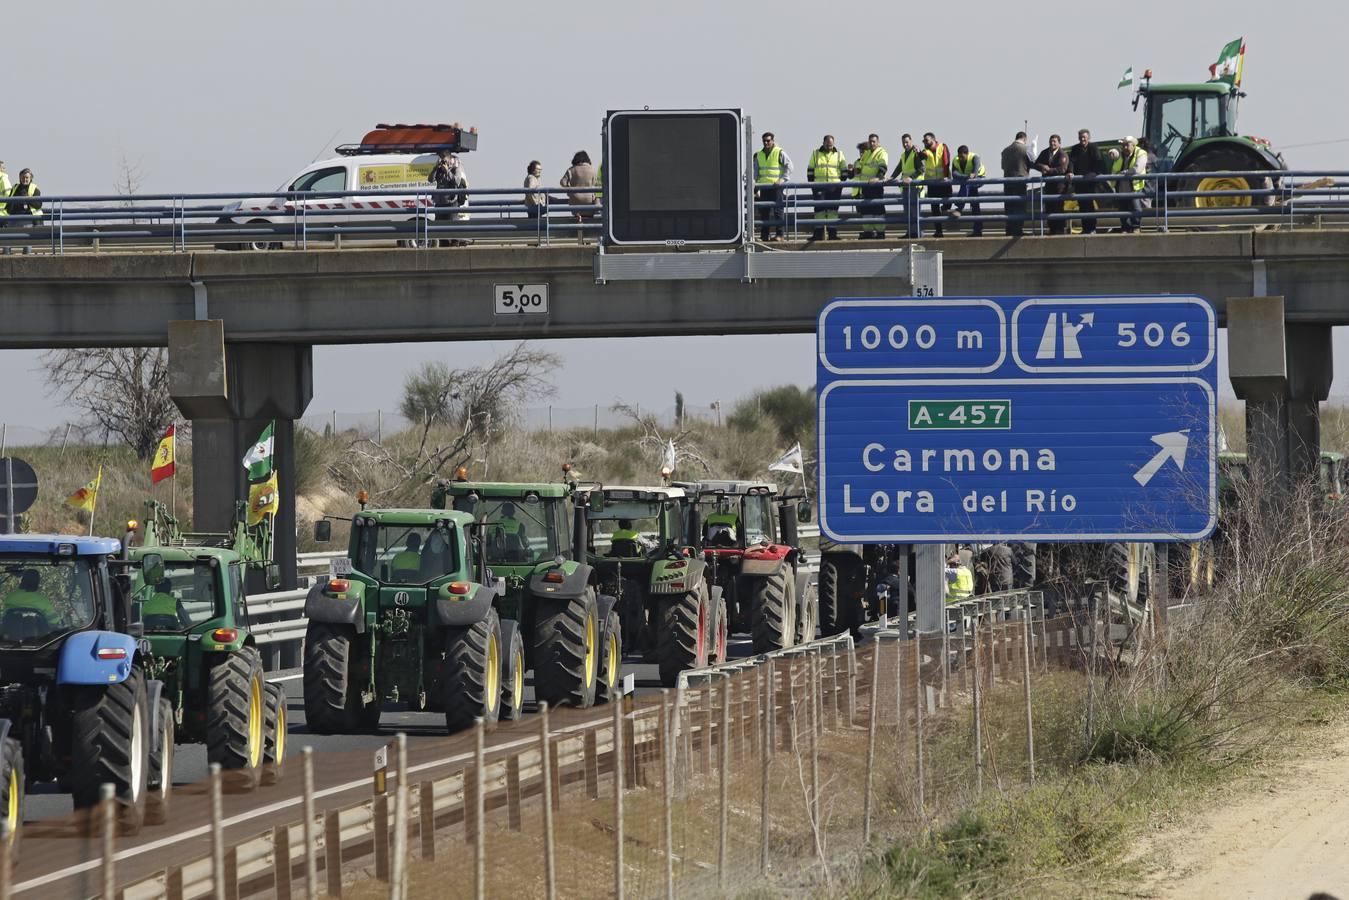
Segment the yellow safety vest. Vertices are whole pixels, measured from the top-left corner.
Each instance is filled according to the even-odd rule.
[[[754,154],[758,165],[758,174],[756,178],[756,184],[770,184],[775,183],[782,177],[781,152],[781,147],[775,146],[767,154],[761,149]]]
[[[815,182],[837,182],[842,180],[842,172],[846,165],[846,161],[841,151],[837,149],[831,150],[816,149],[811,156],[809,166],[813,173]]]
[[[884,148],[879,147],[873,150],[869,148],[863,152],[859,161],[859,170],[858,175],[859,179],[882,178],[888,169],[888,154]]]
[[[956,568],[956,581],[947,583],[946,603],[955,603],[973,596],[974,586],[974,575],[968,567],[961,565]]]
[[[621,529],[614,531],[611,537],[612,543],[622,540],[633,541],[637,541],[640,536],[638,531],[627,529]]]
[[[392,572],[411,571],[415,572],[420,571],[421,565],[421,559],[419,551],[403,550],[396,554],[392,559],[390,568]]]
[[[947,176],[943,169],[943,160],[946,150],[945,145],[938,142],[932,150],[924,150],[923,154],[924,178],[935,180],[943,179]]]
[[[40,614],[52,625],[57,624],[62,618],[48,597],[43,594],[20,589],[12,592],[0,603],[0,611],[8,611],[12,609],[30,609]]]
[[[922,152],[916,148],[902,152],[900,166],[900,175],[909,177],[913,179],[921,179],[923,176],[923,172],[919,162]]]
[[[979,154],[971,153],[966,158],[966,162],[962,165],[958,156],[952,160],[952,167],[955,172],[961,175],[968,176],[983,177],[987,174],[981,159],[977,172],[972,171],[974,161]]]
[[[20,195],[15,192],[23,185],[16,184],[6,192],[12,197],[18,197],[35,198],[39,196],[39,187],[35,181],[28,186],[30,190],[27,195]],[[39,216],[43,215],[43,211],[39,208],[31,208],[28,215]],[[6,213],[10,209],[10,205],[6,205]],[[34,202],[41,203],[40,199]]]
[[[12,185],[7,173],[0,172],[0,193],[3,193],[3,196],[8,196],[12,190]],[[8,204],[3,204],[0,210],[0,216],[8,215]]]
[[[1114,161],[1112,167],[1112,174],[1137,167],[1140,172],[1145,172],[1147,168],[1147,153],[1136,146],[1134,151],[1127,160],[1122,156]],[[1131,181],[1132,192],[1136,193],[1144,191],[1146,179],[1136,178]],[[1120,182],[1116,182],[1117,188],[1118,191]]]

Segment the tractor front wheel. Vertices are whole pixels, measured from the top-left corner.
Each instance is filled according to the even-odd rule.
[[[512,620],[502,620],[501,627],[503,653],[501,682],[502,690],[500,718],[507,720],[519,720],[523,715],[526,663],[523,642],[518,623]]]
[[[784,567],[775,574],[754,580],[750,602],[753,646],[756,653],[763,653],[791,647],[796,635],[796,605],[795,588],[790,568]]]
[[[500,713],[502,660],[501,625],[496,609],[489,608],[483,618],[471,626],[447,629],[442,679],[442,701],[448,731],[452,733],[471,728],[478,717],[489,723],[497,721]]]
[[[614,702],[621,694],[621,663],[623,656],[623,638],[621,621],[617,611],[611,610],[605,618],[603,630],[597,693],[597,703]]]
[[[354,627],[321,622],[311,622],[306,631],[303,666],[304,708],[308,730],[320,734],[346,734],[378,726],[379,708],[377,703],[371,704],[373,713],[362,705],[363,670]]]
[[[16,858],[21,834],[24,806],[25,779],[22,749],[18,741],[6,737],[0,747],[0,808],[3,812],[11,861]]]
[[[104,687],[85,688],[79,691],[73,703],[71,768],[69,780],[75,808],[92,808],[99,804],[102,784],[113,784],[119,808],[119,830],[124,834],[136,834],[144,821],[149,770],[150,720],[143,672],[137,667],[122,682]]]
[[[658,638],[659,671],[662,685],[672,687],[676,685],[681,671],[706,666],[708,649],[709,601],[706,585],[697,589],[662,601],[662,607]]]
[[[580,596],[566,601],[540,597],[534,598],[538,610],[534,641],[535,696],[552,706],[567,705],[582,708],[594,706],[597,690],[600,649],[600,629],[596,596],[592,588],[587,587]]]

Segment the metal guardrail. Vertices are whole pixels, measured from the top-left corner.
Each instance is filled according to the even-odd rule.
[[[43,195],[41,216],[9,215],[0,234],[0,247],[41,245],[54,254],[115,244],[160,246],[176,252],[210,245],[223,249],[296,247],[357,241],[396,241],[424,249],[448,240],[520,241],[544,244],[559,240],[597,238],[603,233],[605,209],[601,203],[573,206],[565,202],[569,188],[540,188],[554,200],[536,216],[531,216],[520,187],[441,191],[398,189],[373,191],[210,193],[119,195]],[[989,177],[975,179],[977,194],[963,197],[961,181],[793,183],[772,186],[777,198],[752,203],[751,228],[786,228],[798,237],[804,229],[907,227],[911,237],[921,237],[941,225],[1021,223],[1032,234],[1046,234],[1054,223],[1088,220],[1104,223],[1127,214],[1121,206],[1136,199],[1148,205],[1138,213],[1144,225],[1162,230],[1217,224],[1255,224],[1318,228],[1349,222],[1349,171],[1287,170],[1240,170],[1217,172],[1153,172],[1140,176],[1116,175],[1012,179]],[[1197,191],[1200,178],[1244,180],[1246,188]],[[1124,193],[1113,188],[1132,179],[1145,182],[1145,191]],[[469,206],[436,206],[437,199],[469,197]],[[853,197],[852,190],[880,186],[880,197]],[[1064,210],[1064,200],[1095,205],[1095,209]],[[931,197],[931,189],[951,188],[951,197]],[[1071,193],[1053,193],[1059,185]]]

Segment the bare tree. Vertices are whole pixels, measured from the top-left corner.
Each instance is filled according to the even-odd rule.
[[[133,449],[141,460],[149,459],[167,427],[177,417],[176,409],[170,397],[167,352],[162,348],[97,348],[48,351],[42,358],[49,395],[80,411],[86,425],[91,425],[108,437],[119,439]]]
[[[129,160],[124,150],[121,152],[120,173],[115,185],[116,194],[125,198],[121,205],[128,208],[135,207],[135,195],[139,193],[143,179],[142,167],[139,160],[134,163]],[[130,221],[134,224],[138,220],[134,218]]]

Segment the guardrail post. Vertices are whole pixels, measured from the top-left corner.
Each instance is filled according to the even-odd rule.
[[[769,770],[773,746],[773,731],[772,712],[774,704],[774,658],[770,656],[765,661],[763,667],[764,671],[763,686],[764,696],[759,759],[761,772],[760,801],[760,873],[766,872],[768,867],[769,817]]]
[[[225,891],[223,896],[228,900],[237,900],[239,895],[238,884],[238,846],[232,846],[225,853]]]
[[[486,896],[486,848],[485,825],[485,768],[484,723],[482,717],[476,717],[474,725],[474,800],[472,814],[474,821],[474,897],[480,900]]]
[[[712,698],[713,684],[710,675],[701,690],[702,726],[699,744],[700,748],[700,770],[703,775],[709,774],[711,770],[711,750],[712,712],[713,702]]]
[[[661,715],[665,724],[660,748],[662,777],[662,837],[664,846],[665,880],[665,894],[668,900],[674,900],[673,861],[673,818],[672,811],[674,767],[672,757],[674,734],[673,722],[674,714],[670,707],[670,691],[662,688]]]
[[[115,852],[115,839],[116,829],[114,792],[114,785],[105,783],[100,788],[100,802],[96,811],[100,830],[102,857],[101,871],[103,896],[109,898],[116,897]]]
[[[302,751],[303,787],[303,838],[305,846],[305,900],[314,900],[317,896],[317,851],[315,829],[315,812],[312,750],[312,746],[305,746]]]
[[[390,861],[389,856],[390,842],[389,819],[389,806],[387,794],[377,794],[373,799],[372,819],[374,868],[375,878],[380,881],[388,883],[390,879]]]
[[[166,896],[167,900],[183,900],[185,893],[183,868],[180,866],[169,869],[166,876]]]
[[[435,832],[434,782],[429,780],[421,783],[419,791],[419,838],[421,858],[425,861],[434,860],[436,855]]]
[[[213,883],[216,896],[225,896],[226,890],[224,863],[223,809],[222,801],[221,768],[219,763],[210,763],[209,788]]]
[[[624,751],[624,704],[625,696],[611,697],[612,715],[612,767],[614,798],[614,878],[615,900],[623,900],[625,895],[624,882],[624,788],[626,760],[627,755]]]
[[[925,804],[923,728],[924,707],[926,703],[926,691],[922,675],[922,636],[919,632],[911,644],[914,655],[914,673],[916,685],[915,704],[915,722],[914,726],[915,752],[916,808],[920,819],[925,818]]]
[[[973,678],[972,706],[973,712],[975,779],[975,794],[976,800],[982,797],[983,773],[982,706],[983,684],[980,665],[981,659],[979,629],[976,621],[974,649],[972,658]]]
[[[551,900],[556,897],[556,883],[554,849],[553,792],[552,753],[553,746],[550,740],[548,704],[544,701],[539,703],[541,770],[541,782],[543,815],[545,879],[545,897]]]
[[[807,708],[809,719],[810,773],[810,791],[808,813],[814,838],[813,842],[817,858],[823,858],[823,848],[819,833],[820,824],[819,809],[819,762],[818,745],[819,737],[822,732],[820,691],[821,685],[819,655],[812,653],[807,658],[809,680],[808,685],[809,694]]]
[[[292,894],[292,874],[290,837],[289,826],[281,825],[273,827],[273,869],[274,887],[277,900],[291,900]]]
[[[333,810],[326,813],[324,827],[325,834],[324,843],[324,865],[326,878],[327,892],[330,896],[338,898],[342,897],[342,857],[340,815],[339,811]]]

